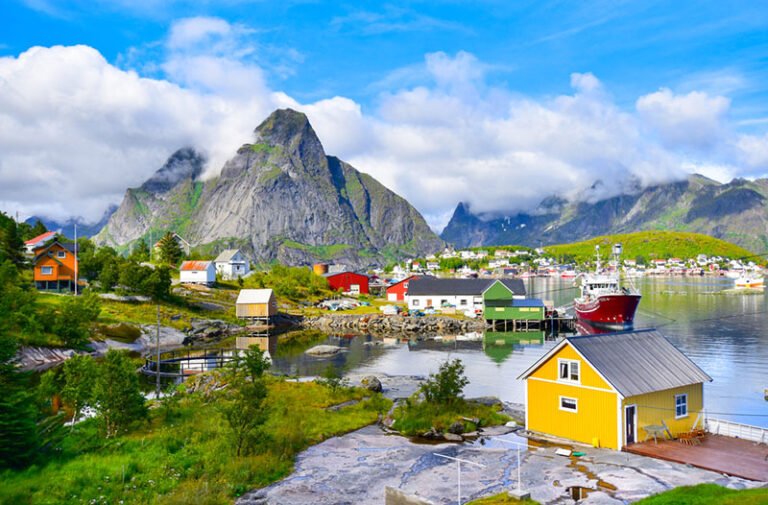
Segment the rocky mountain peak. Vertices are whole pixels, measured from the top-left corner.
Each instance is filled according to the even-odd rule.
[[[263,143],[272,146],[297,147],[303,144],[310,144],[314,146],[321,146],[320,142],[306,115],[289,108],[276,110],[254,130],[254,143],[259,144]]]
[[[141,189],[153,193],[165,193],[171,189],[180,182],[187,179],[196,180],[203,171],[205,163],[205,157],[191,147],[186,147],[178,150],[172,154],[166,162],[152,177],[142,184]]]

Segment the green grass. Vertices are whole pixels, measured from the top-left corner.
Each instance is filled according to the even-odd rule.
[[[464,432],[474,431],[478,426],[468,421],[462,420],[463,417],[470,418],[476,418],[480,420],[479,427],[503,424],[512,419],[498,411],[497,407],[491,407],[459,399],[450,405],[437,405],[426,402],[418,402],[410,397],[405,404],[396,408],[393,416],[395,420],[393,428],[405,435],[411,436],[423,434],[434,427],[438,431],[444,432],[455,422],[459,421],[464,423]]]
[[[507,492],[503,492],[498,494],[467,502],[466,505],[509,505],[520,504],[537,505],[540,503],[529,499],[521,501],[509,496]]]
[[[732,490],[713,484],[699,484],[701,485],[680,487],[644,499],[635,503],[639,505],[756,505],[768,503],[768,489],[764,488],[745,490]]]
[[[389,409],[389,400],[375,396],[335,411],[325,410],[328,406],[354,399],[362,399],[368,392],[358,389],[333,392],[328,388],[312,383],[283,382],[270,378],[267,403],[269,414],[259,441],[251,454],[237,458],[228,444],[223,421],[214,405],[198,394],[182,395],[180,400],[151,410],[149,423],[130,434],[105,440],[98,433],[96,420],[82,422],[49,452],[47,461],[22,471],[0,471],[0,503],[29,504],[89,503],[160,504],[231,504],[235,498],[249,490],[267,485],[288,475],[292,471],[295,454],[307,447],[330,437],[351,431],[376,421],[379,412]]]
[[[684,259],[694,258],[699,254],[705,254],[709,256],[719,256],[732,258],[754,257],[751,252],[741,247],[722,240],[701,234],[682,232],[658,231],[646,231],[634,233],[602,236],[585,241],[567,244],[548,246],[544,248],[547,254],[556,258],[567,255],[573,256],[578,263],[582,263],[594,261],[595,255],[595,246],[600,245],[603,259],[606,260],[613,244],[618,243],[623,243],[623,259],[634,259],[641,255],[648,261],[655,259],[665,259],[676,257]]]

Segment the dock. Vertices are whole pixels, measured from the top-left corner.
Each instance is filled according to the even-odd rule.
[[[652,441],[627,445],[624,450],[631,453],[690,465],[707,470],[755,481],[768,481],[768,447],[764,444],[758,443],[748,440],[720,435],[707,434],[700,445],[686,445],[674,440],[659,440],[657,444]]]

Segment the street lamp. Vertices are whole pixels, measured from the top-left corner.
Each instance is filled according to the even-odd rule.
[[[457,468],[458,488],[457,501],[458,505],[461,505],[461,463],[467,464],[482,468],[485,468],[485,465],[484,465],[470,461],[464,459],[456,458],[437,453],[433,453],[433,455],[439,457],[457,462]]]

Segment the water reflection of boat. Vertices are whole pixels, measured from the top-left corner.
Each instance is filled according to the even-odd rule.
[[[764,278],[759,276],[754,276],[742,275],[735,279],[735,287],[745,289],[764,289]]]
[[[609,333],[616,330],[608,329],[610,328],[596,326],[589,324],[589,322],[579,319],[575,320],[575,327],[577,335],[585,335],[600,334]]]

